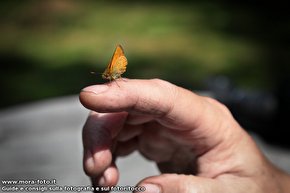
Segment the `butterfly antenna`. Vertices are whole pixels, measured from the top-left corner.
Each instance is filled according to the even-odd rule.
[[[93,71],[91,71],[90,74],[95,75],[102,75],[102,73],[97,73]]]

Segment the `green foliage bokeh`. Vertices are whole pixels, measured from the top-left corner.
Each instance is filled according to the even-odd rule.
[[[277,15],[275,8],[268,5],[257,6],[249,3],[231,4],[227,2],[190,1],[150,2],[142,1],[138,3],[134,1],[71,1],[31,1],[19,2],[1,1],[0,50],[1,69],[0,74],[1,97],[0,108],[25,102],[44,98],[78,93],[85,86],[104,82],[99,75],[106,67],[117,44],[122,44],[129,62],[127,71],[124,76],[130,78],[161,78],[191,89],[200,88],[204,79],[210,76],[221,74],[228,76],[243,87],[272,89],[281,77],[288,76],[289,70],[289,48],[286,43],[289,38],[289,16],[282,11]],[[94,70],[98,76],[89,74]]]

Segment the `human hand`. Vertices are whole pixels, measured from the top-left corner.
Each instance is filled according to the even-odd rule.
[[[265,158],[251,138],[234,119],[226,107],[211,98],[198,96],[192,92],[161,80],[133,80],[126,79],[106,84],[87,87],[80,94],[80,100],[85,107],[92,110],[83,130],[84,158],[84,171],[94,179],[94,183],[101,186],[111,186],[117,184],[119,174],[114,162],[116,156],[122,156],[137,150],[147,158],[156,162],[159,168],[164,174],[144,179],[138,184],[146,188],[146,192],[175,193],[197,192],[218,193],[230,192],[281,193],[289,189],[289,176],[277,169]]]

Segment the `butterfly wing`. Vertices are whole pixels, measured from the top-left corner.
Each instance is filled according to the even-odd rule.
[[[121,46],[122,45],[117,45],[117,46],[111,60],[106,69],[102,75],[103,78],[106,79],[113,80],[118,78],[126,71],[127,61],[126,57],[125,57],[123,49]]]
[[[108,69],[109,67],[111,71],[112,69],[116,63],[116,61],[117,61],[119,57],[124,56],[124,52],[122,47],[121,45],[117,45],[116,49],[115,50],[110,63],[108,67]]]
[[[116,79],[121,77],[121,76],[126,70],[127,65],[128,61],[127,63],[127,58],[125,56],[121,56],[118,58],[117,59],[112,67],[112,72],[111,70],[112,74],[111,72],[112,76],[112,79]]]

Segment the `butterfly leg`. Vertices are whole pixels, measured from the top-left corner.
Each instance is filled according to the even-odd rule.
[[[117,83],[117,79],[115,79],[114,82],[116,82],[117,86],[120,88],[119,84]]]

